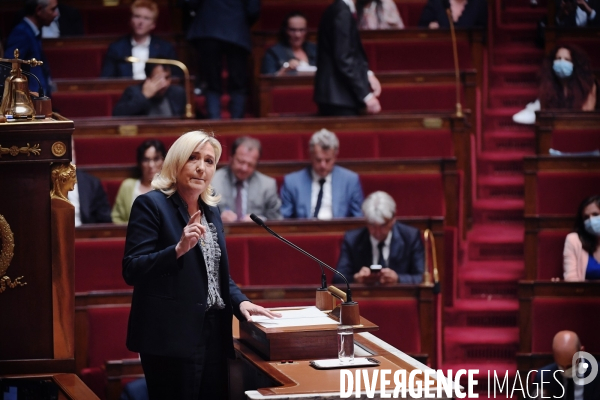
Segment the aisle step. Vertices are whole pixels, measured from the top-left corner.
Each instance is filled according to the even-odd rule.
[[[521,199],[476,199],[473,204],[473,223],[480,224],[496,224],[501,223],[514,224],[518,224],[522,226],[524,219],[524,201]],[[511,258],[516,257],[523,256],[522,249],[517,253],[512,252],[505,254]],[[502,254],[500,251],[498,254]]]
[[[543,50],[535,48],[517,48],[509,46],[504,47],[499,47],[494,49],[492,53],[492,65],[509,65],[532,66],[540,66],[544,55]]]
[[[533,155],[535,151],[492,152],[488,152],[486,151],[478,155],[477,164],[477,171],[480,176],[503,176],[512,175],[523,176],[523,158],[529,155]]]
[[[485,133],[483,139],[483,150],[487,152],[497,151],[500,152],[508,152],[512,153],[517,152],[535,154],[535,135],[534,126],[528,126],[522,125],[520,130],[511,130],[493,131]]]
[[[522,109],[529,103],[537,99],[538,91],[537,87],[516,88],[506,87],[501,88],[490,88],[489,93],[489,106],[495,108],[515,108]]]
[[[523,107],[516,107],[512,108],[506,108],[488,109],[484,111],[484,137],[491,131],[509,131],[529,133],[533,132],[532,126],[515,123],[512,119],[512,117],[515,113],[520,111]]]
[[[518,300],[510,299],[489,299],[458,299],[454,301],[454,307],[445,309],[444,322],[446,327],[514,327],[518,325],[518,311],[519,307]],[[521,266],[524,263],[520,262]]]
[[[477,179],[477,194],[479,199],[523,199],[524,195],[524,175],[519,176],[479,176]]]

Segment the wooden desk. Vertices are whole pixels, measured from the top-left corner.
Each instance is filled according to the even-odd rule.
[[[537,155],[544,155],[548,154],[550,148],[556,148],[556,142],[553,138],[553,133],[562,130],[575,130],[588,133],[592,139],[587,150],[591,151],[598,147],[598,142],[592,138],[600,137],[600,112],[588,112],[582,111],[578,112],[562,111],[540,111],[535,114],[537,114],[535,131],[536,151]],[[558,148],[558,150],[567,151],[564,149]]]

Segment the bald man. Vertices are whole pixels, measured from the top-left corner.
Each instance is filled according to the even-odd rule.
[[[584,385],[579,385],[572,379],[578,372],[572,365],[573,356],[579,351],[583,351],[584,349],[577,334],[571,331],[560,331],[554,336],[552,346],[553,355],[555,362],[543,367],[537,371],[536,377],[534,381],[534,389],[530,391],[534,398],[548,398],[570,400],[600,400],[600,376],[598,376],[591,382]],[[589,366],[581,376],[580,372],[577,376],[581,378],[588,376],[592,368]],[[536,387],[542,389],[542,393],[537,393]],[[594,361],[597,365],[597,361],[590,360],[586,360],[587,364]]]

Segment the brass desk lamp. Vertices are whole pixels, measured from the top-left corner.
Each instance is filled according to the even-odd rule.
[[[173,65],[180,68],[184,74],[185,89],[186,97],[186,101],[185,118],[194,118],[194,114],[192,110],[191,99],[191,95],[190,78],[189,71],[185,64],[177,60],[166,59],[158,58],[149,58],[144,62],[154,64],[164,64]],[[139,62],[143,61],[138,58],[130,56],[125,58],[126,61],[132,63]]]
[[[30,95],[27,77],[22,73],[21,64],[27,64],[34,67],[44,64],[36,59],[26,60],[19,59],[19,52],[17,48],[14,52],[14,59],[8,59],[0,58],[0,62],[10,62],[12,67],[10,76],[5,80],[5,84],[2,102],[0,106],[0,113],[3,115],[12,115],[14,119],[21,118],[33,119],[36,113]]]

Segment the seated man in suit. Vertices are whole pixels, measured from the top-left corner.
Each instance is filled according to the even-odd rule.
[[[75,226],[81,226],[82,224],[105,223],[111,223],[111,210],[106,193],[99,179],[77,168],[76,172],[77,180],[73,191],[68,192],[68,198],[75,208]]]
[[[136,0],[131,6],[131,23],[132,33],[121,38],[109,46],[102,65],[101,77],[108,78],[126,77],[141,80],[146,78],[145,66],[147,58],[157,58],[178,59],[172,44],[151,34],[151,32],[155,29],[159,11],[157,4],[151,0]],[[131,56],[138,58],[141,62],[129,63],[124,59]],[[179,71],[175,71],[175,75],[179,76]]]
[[[321,130],[313,134],[309,142],[309,149],[312,165],[299,171],[286,175],[280,193],[282,202],[281,213],[284,218],[316,218],[326,220],[334,218],[355,217],[362,217],[361,206],[363,199],[363,193],[358,174],[335,164],[339,148],[339,141],[334,133],[325,129]]]
[[[260,173],[256,169],[261,152],[261,144],[257,139],[246,137],[240,137],[234,143],[231,150],[231,156],[229,166],[221,168],[215,173],[212,184],[216,192],[222,196],[219,205],[222,220],[227,222],[240,221],[251,221],[249,215],[253,213],[268,219],[281,219],[280,208],[281,202],[277,194],[277,187],[275,179]]]
[[[598,371],[598,361],[574,356],[584,349],[576,332],[564,330],[557,333],[553,338],[552,349],[555,362],[543,367],[538,370],[531,389],[529,393],[532,398],[546,398],[572,400],[600,400],[600,377],[596,376],[591,382],[587,382],[593,370]],[[573,359],[580,358],[579,362]]]
[[[160,116],[164,117],[181,116],[185,113],[186,99],[185,91],[181,86],[171,85],[171,70],[170,65],[154,64],[146,64],[146,73],[148,77],[142,84],[130,86],[124,92],[122,96],[113,109],[113,116]]]
[[[390,284],[397,283],[418,284],[422,282],[424,270],[424,249],[419,230],[396,221],[396,203],[390,195],[381,191],[377,191],[368,196],[363,203],[362,208],[368,227],[352,230],[346,233],[342,244],[340,257],[336,269],[343,274],[350,283],[373,283]],[[382,265],[380,272],[371,271],[370,265]],[[342,279],[338,275],[334,275],[334,283],[342,283]]]

